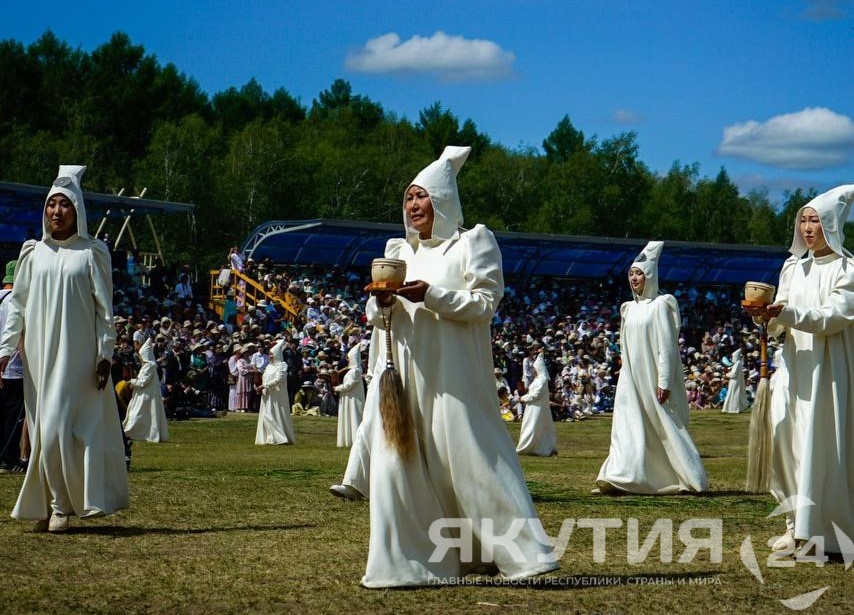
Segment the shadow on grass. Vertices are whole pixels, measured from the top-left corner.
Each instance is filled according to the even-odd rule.
[[[755,494],[740,490],[721,490],[696,493],[690,492],[675,494],[636,494],[624,492],[618,492],[605,494],[551,489],[546,488],[540,484],[529,482],[529,489],[534,503],[553,503],[567,505],[592,505],[597,506],[615,504],[622,506],[642,508],[677,508],[681,507],[696,508],[706,507],[710,500],[727,499],[727,505],[763,503],[769,494]]]
[[[119,537],[131,537],[147,535],[174,535],[215,534],[224,532],[265,531],[284,531],[311,528],[315,528],[316,524],[293,524],[289,525],[273,525],[261,526],[257,525],[230,527],[191,528],[184,529],[174,528],[158,528],[111,526],[73,526],[65,533],[72,534]]]
[[[744,497],[751,501],[759,499],[763,499],[767,496],[770,497],[770,493],[753,493],[743,490],[723,490],[713,491],[709,490],[701,493],[693,494],[696,497],[704,498],[723,497]]]

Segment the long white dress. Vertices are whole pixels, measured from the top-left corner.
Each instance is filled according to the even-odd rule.
[[[453,239],[418,241],[416,250],[402,238],[388,241],[385,256],[407,261],[407,279],[422,279],[430,284],[423,303],[412,303],[398,298],[391,315],[394,362],[400,372],[417,429],[417,451],[404,461],[387,445],[378,406],[379,381],[386,362],[385,331],[376,302],[372,297],[366,306],[369,319],[381,332],[374,340],[380,346],[366,400],[365,419],[359,431],[369,452],[370,545],[366,572],[361,582],[367,587],[410,586],[427,585],[432,577],[459,577],[480,566],[483,520],[493,520],[493,535],[506,534],[515,520],[537,518],[511,438],[496,408],[489,323],[504,291],[501,256],[493,234],[480,224]],[[525,522],[514,541],[523,557],[515,559],[507,549],[496,548],[491,562],[505,577],[516,578],[554,570],[559,564],[547,559],[552,551],[544,534]],[[471,561],[461,561],[460,549],[449,549],[440,561],[429,562],[436,546],[428,537],[432,523],[443,518],[470,518],[474,540]]]
[[[365,392],[363,383],[362,370],[357,362],[350,361],[350,367],[339,386],[335,386],[335,391],[339,394],[337,432],[337,447],[351,447],[362,419],[362,415],[365,403]],[[350,350],[358,352],[358,347]]]
[[[287,388],[287,379],[286,364],[280,360],[273,359],[267,366],[262,375],[262,381],[263,391],[261,399],[255,441],[255,445],[276,444],[294,444],[296,440],[295,431],[291,415],[289,398]]]
[[[729,382],[727,390],[727,394],[723,404],[722,413],[739,413],[749,406],[743,369],[743,360],[741,354],[741,350],[737,350],[733,355],[733,363],[731,368],[728,373]]]
[[[793,496],[800,496],[803,502],[812,501],[814,505],[805,505],[792,512],[795,540],[806,540],[812,537],[823,537],[825,552],[842,552],[845,543],[840,544],[835,527],[854,541],[854,389],[854,264],[854,259],[832,253],[826,257],[789,258],[782,268],[776,302],[786,305],[780,316],[769,323],[769,334],[775,336],[786,332],[771,397],[771,414],[773,429],[773,450],[770,489],[775,498],[782,502]]]
[[[557,434],[549,404],[549,380],[548,373],[539,373],[542,368],[538,368],[536,377],[531,384],[526,394],[520,399],[526,404],[520,431],[519,441],[516,450],[519,455],[550,456],[557,453]]]
[[[232,412],[237,410],[238,406],[237,401],[237,381],[239,374],[238,368],[237,366],[240,355],[238,354],[232,354],[227,361],[227,365],[230,377],[233,379],[233,383],[228,385],[229,387],[228,402],[227,410]]]
[[[603,464],[596,482],[603,492],[616,490],[641,494],[662,494],[704,491],[708,486],[703,462],[688,431],[690,416],[677,342],[680,318],[676,299],[670,295],[659,295],[652,298],[641,298],[624,303],[621,308],[621,355],[622,365],[615,395],[609,456]],[[671,391],[664,405],[657,402],[656,387]]]
[[[371,413],[378,411],[378,403],[368,404],[367,397],[371,390],[371,384],[380,371],[384,370],[384,365],[378,364],[379,348],[384,342],[384,335],[379,329],[373,328],[371,335],[368,357],[364,379],[368,385],[368,389],[360,423],[354,435],[342,484],[356,489],[364,497],[369,499],[370,461],[370,444],[368,440],[368,435],[371,431],[372,420],[369,420]]]
[[[105,516],[129,505],[128,482],[121,428],[112,385],[97,390],[96,366],[102,359],[111,359],[115,342],[115,329],[112,319],[112,285],[110,256],[104,242],[75,234],[69,240],[57,241],[48,236],[40,241],[26,241],[21,251],[5,329],[0,346],[0,356],[9,356],[24,333],[25,374],[24,381],[25,404],[32,449],[31,460],[12,517],[19,519],[40,520],[49,517],[52,511],[83,517]],[[85,214],[78,206],[78,228]]]
[[[160,381],[157,372],[154,353],[149,339],[140,348],[139,354],[142,360],[142,365],[137,376],[129,381],[133,391],[124,424],[124,429],[126,437],[132,440],[143,440],[151,442],[166,442],[169,438],[168,426],[162,396]]]

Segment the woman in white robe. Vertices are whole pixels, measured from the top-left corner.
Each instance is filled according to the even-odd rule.
[[[729,382],[727,389],[727,394],[724,401],[722,409],[722,413],[738,413],[747,408],[749,404],[747,394],[743,367],[742,350],[738,349],[732,354],[732,366],[728,373]]]
[[[337,431],[337,447],[348,447],[352,446],[358,427],[361,422],[365,401],[365,393],[361,367],[360,348],[358,343],[348,351],[348,370],[343,379],[341,384],[336,386],[334,390],[339,394]]]
[[[615,395],[609,455],[602,466],[596,482],[599,492],[606,493],[664,494],[704,491],[707,487],[706,472],[696,447],[688,431],[689,409],[677,339],[680,323],[679,308],[673,295],[658,295],[658,260],[663,244],[650,241],[631,266],[628,277],[634,298],[621,306],[621,369]]]
[[[22,247],[8,310],[7,323],[0,342],[0,373],[4,372],[7,362],[23,335],[25,362],[24,388],[27,419],[32,448],[31,459],[12,517],[39,521],[36,529],[57,532],[67,529],[70,515],[86,518],[109,514],[129,506],[128,482],[121,426],[112,385],[108,386],[116,331],[113,323],[111,261],[106,245],[88,235],[85,207],[79,181],[86,167],[63,165],[47,196],[43,218],[43,235],[41,241],[29,240]]]
[[[261,397],[255,442],[256,445],[274,444],[292,444],[296,442],[295,431],[290,410],[290,403],[287,388],[287,366],[283,358],[283,352],[284,340],[280,340],[271,348],[271,360],[266,367],[262,375]]]
[[[243,352],[242,348],[239,344],[235,344],[232,350],[232,354],[227,361],[229,389],[228,402],[227,410],[233,412],[238,412],[237,384],[239,375],[238,362]]]
[[[353,440],[343,478],[340,484],[333,484],[330,488],[330,492],[337,497],[353,500],[367,499],[369,493],[370,461],[370,446],[366,434],[370,431],[373,421],[369,419],[370,413],[378,411],[377,404],[368,405],[366,396],[366,402],[364,406],[361,421],[354,435]],[[368,386],[368,391],[371,391],[371,383],[378,372],[384,370],[383,366],[378,364],[379,348],[384,342],[379,330],[374,327],[371,334],[371,339],[368,346],[368,357],[364,379]]]
[[[520,578],[548,572],[558,567],[533,505],[512,440],[496,408],[489,325],[504,289],[501,255],[494,235],[481,224],[465,232],[455,177],[471,148],[447,147],[439,159],[420,172],[405,193],[403,215],[407,238],[389,240],[384,256],[406,261],[408,282],[393,296],[386,293],[370,298],[366,306],[368,319],[379,331],[377,361],[366,397],[365,420],[359,432],[370,455],[369,501],[371,526],[368,560],[362,583],[365,587],[422,586],[440,579],[458,578],[472,571],[499,572],[507,578]],[[379,400],[384,368],[391,358],[403,381],[404,396],[414,424],[409,454],[390,442]],[[434,541],[445,519],[466,519],[472,530],[461,539],[473,548],[440,550]],[[386,357],[386,329],[379,304],[389,304],[393,357]],[[510,533],[514,549],[497,546],[491,554],[491,537]],[[518,528],[516,519],[528,520]]]
[[[754,317],[769,318],[768,333],[773,336],[785,335],[771,396],[771,415],[773,437],[770,491],[777,500],[794,508],[788,516],[786,531],[773,545],[774,550],[790,550],[804,544],[808,553],[822,540],[824,551],[854,556],[849,549],[854,536],[854,326],[854,260],[844,247],[843,227],[854,199],[854,185],[845,185],[819,195],[798,211],[791,250],[792,255],[783,265],[775,302],[763,313],[749,311]]]
[[[169,438],[168,426],[163,401],[160,381],[157,373],[156,362],[151,340],[147,339],[138,351],[142,364],[138,374],[128,382],[133,390],[124,424],[124,429],[126,437],[132,440],[143,440],[151,442],[166,442]]]
[[[543,354],[540,353],[534,363],[533,367],[535,376],[526,394],[521,397],[521,401],[525,403],[525,410],[522,421],[519,440],[516,450],[519,455],[548,456],[557,455],[557,434],[550,408],[549,377]]]

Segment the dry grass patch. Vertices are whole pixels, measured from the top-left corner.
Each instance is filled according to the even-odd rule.
[[[170,424],[172,443],[135,445],[131,482],[132,508],[110,518],[84,522],[74,519],[67,535],[32,534],[29,525],[8,518],[23,477],[0,475],[0,538],[5,543],[0,561],[0,613],[177,613],[390,612],[721,613],[787,613],[780,600],[829,585],[829,589],[807,612],[850,612],[849,597],[854,594],[854,577],[839,561],[820,568],[803,562],[791,568],[768,568],[766,539],[781,529],[782,520],[765,518],[774,507],[771,497],[743,494],[748,414],[729,416],[709,411],[694,413],[693,431],[710,476],[710,492],[701,496],[613,498],[589,494],[608,448],[610,420],[604,417],[558,426],[560,456],[551,459],[523,458],[526,477],[546,531],[555,536],[565,519],[621,519],[624,527],[607,531],[605,563],[594,561],[593,530],[575,529],[552,584],[533,587],[485,586],[447,587],[397,591],[366,590],[359,586],[367,555],[368,503],[339,501],[328,493],[328,486],[341,478],[348,451],[335,448],[335,421],[301,416],[295,419],[299,444],[290,447],[254,446],[255,415],[240,415]],[[723,519],[723,561],[712,563],[706,550],[689,563],[677,563],[683,549],[676,532],[683,521],[702,518]],[[641,542],[657,519],[673,519],[673,562],[661,563],[658,544],[642,564],[627,564],[627,519],[638,519]],[[760,583],[743,565],[738,549],[750,535],[764,582]],[[510,425],[511,436],[518,438],[518,425]],[[619,585],[590,586],[594,582]]]

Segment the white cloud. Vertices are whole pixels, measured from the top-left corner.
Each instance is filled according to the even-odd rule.
[[[770,166],[790,169],[813,170],[840,166],[850,163],[854,154],[854,122],[849,117],[838,114],[826,108],[816,107],[793,113],[776,116],[764,122],[752,120],[724,128],[723,140],[718,149],[719,154],[755,161]]]
[[[644,120],[644,116],[634,111],[623,109],[617,109],[612,116],[613,121],[620,124],[633,125],[641,124]]]
[[[494,42],[478,39],[466,39],[461,36],[452,36],[439,31],[428,38],[417,35],[403,42],[396,33],[391,33],[369,40],[363,47],[348,54],[345,68],[358,72],[378,74],[391,74],[424,73],[433,74],[444,80],[453,81],[478,80],[495,80],[511,75],[515,55],[504,50]]]

